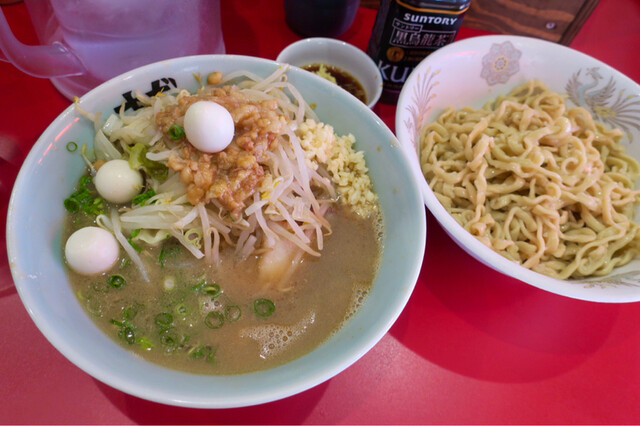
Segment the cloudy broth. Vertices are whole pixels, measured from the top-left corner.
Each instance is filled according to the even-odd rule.
[[[174,369],[203,374],[236,374],[274,367],[299,357],[312,350],[330,337],[356,310],[369,291],[377,271],[381,250],[381,225],[378,217],[366,219],[339,210],[326,214],[332,226],[332,234],[325,238],[325,246],[319,259],[306,255],[292,276],[290,290],[284,291],[264,287],[258,279],[256,258],[236,262],[232,249],[223,250],[220,265],[212,266],[196,259],[169,238],[162,247],[143,249],[141,253],[151,278],[149,282],[143,281],[134,265],[123,257],[112,270],[99,276],[87,277],[68,270],[71,284],[82,306],[101,329],[119,343],[147,360]],[[65,226],[65,237],[86,224],[72,215]],[[126,283],[115,281],[107,282],[112,275],[121,275]],[[269,302],[273,303],[274,311],[270,314]],[[257,300],[258,313],[253,311]]]

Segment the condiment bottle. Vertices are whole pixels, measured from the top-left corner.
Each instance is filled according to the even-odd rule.
[[[367,52],[377,64],[383,77],[383,90],[381,101],[395,104],[404,83],[411,72],[425,56],[453,41],[460,27],[464,14],[469,9],[470,0],[381,0],[367,48]]]

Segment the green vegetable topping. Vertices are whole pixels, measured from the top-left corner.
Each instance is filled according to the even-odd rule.
[[[204,278],[197,284],[191,288],[196,291],[203,291],[206,295],[210,296],[212,300],[218,297],[222,292],[220,285],[216,283],[209,284]]]
[[[118,274],[112,274],[114,275],[110,275],[107,279],[107,284],[112,287],[115,288],[119,288],[126,284],[126,280],[125,279],[122,275]]]
[[[159,261],[162,267],[164,267],[166,262],[169,257],[174,257],[180,252],[181,248],[178,244],[174,244],[163,245],[160,253],[158,257],[158,261]]]
[[[170,313],[164,312],[157,314],[154,319],[155,324],[162,327],[166,327],[170,326],[173,322],[173,317]]]
[[[139,253],[142,249],[139,245],[134,242],[133,241],[134,238],[138,236],[142,229],[138,228],[132,230],[130,236],[127,240],[132,247],[133,248]]]
[[[137,205],[144,206],[149,199],[156,195],[155,190],[154,192],[153,188],[149,188],[148,190],[133,197],[132,202],[132,204]]]
[[[217,297],[221,294],[221,287],[216,283],[212,283],[214,284],[208,284],[203,287],[202,288],[203,291],[213,299]]]
[[[189,314],[190,311],[187,306],[182,303],[180,303],[174,308],[174,312],[178,315],[182,316],[183,317]]]
[[[267,317],[273,314],[275,310],[275,305],[271,300],[263,298],[259,298],[254,301],[253,307],[255,314],[261,317]]]
[[[161,344],[166,347],[170,349],[175,349],[178,345],[178,343],[176,337],[170,334],[165,334],[161,336]]]
[[[236,305],[227,305],[225,308],[225,319],[230,322],[232,322],[236,321],[240,319],[242,313],[240,307]]]
[[[136,339],[136,341],[142,349],[146,350],[150,350],[154,346],[151,340],[143,336]]]
[[[224,315],[219,312],[215,311],[211,311],[205,316],[204,320],[204,324],[209,328],[214,329],[218,329],[222,327],[224,323]]]
[[[66,144],[66,148],[68,152],[74,152],[77,150],[78,146],[76,142],[72,141],[71,141]]]
[[[210,363],[214,363],[214,356],[216,352],[216,349],[210,346],[206,345],[200,345],[194,347],[189,350],[188,355],[191,358],[205,358],[206,361]]]
[[[185,137],[185,132],[183,128],[176,124],[173,124],[168,130],[168,135],[174,140],[179,140]]]
[[[131,344],[135,343],[136,339],[135,334],[135,329],[131,326],[124,326],[119,329],[118,335],[123,339],[129,344]]]
[[[77,188],[69,197],[64,200],[64,206],[67,211],[74,213],[81,210],[90,215],[98,215],[104,213],[104,200],[97,195],[97,192],[90,188],[89,185],[92,181],[91,176],[82,176],[79,181]]]
[[[139,310],[143,305],[139,304],[137,302],[132,305],[124,307],[122,311],[122,316],[124,320],[133,320],[137,314]]]
[[[128,321],[119,321],[112,319],[109,321],[113,324],[118,326],[118,335],[122,340],[131,345],[135,343],[136,341],[135,331],[135,327]]]
[[[129,164],[132,169],[137,170],[142,169],[155,179],[162,180],[166,179],[168,172],[168,167],[158,161],[149,160],[146,156],[149,147],[141,143],[136,143],[129,151]]]
[[[76,212],[81,209],[81,205],[76,198],[68,198],[64,200],[64,206],[67,211],[72,212]]]
[[[108,321],[118,327],[117,336],[129,345],[136,343],[143,349],[148,350],[152,348],[154,344],[145,336],[136,337],[137,330],[132,321],[136,316],[140,308],[145,306],[135,301],[134,304],[122,308],[122,321],[111,319]],[[108,278],[117,277],[122,277],[118,275],[113,275]]]

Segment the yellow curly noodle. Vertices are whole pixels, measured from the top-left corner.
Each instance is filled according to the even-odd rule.
[[[540,81],[528,81],[479,109],[465,107],[460,109],[448,108],[432,123],[425,126],[420,133],[422,171],[435,195],[456,221],[483,243],[503,256],[537,272],[562,279],[605,275],[615,267],[626,264],[640,252],[640,228],[632,219],[640,191],[633,189],[640,167],[618,142],[623,135],[620,129],[610,129],[594,120],[588,111],[580,107],[568,108],[562,95],[551,91]]]

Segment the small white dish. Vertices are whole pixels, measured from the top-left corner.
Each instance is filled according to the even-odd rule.
[[[588,109],[594,118],[612,127],[619,127],[627,134],[621,141],[631,156],[640,161],[640,85],[613,68],[587,55],[564,46],[534,38],[501,35],[475,37],[455,42],[436,51],[424,59],[413,71],[404,85],[399,98],[396,115],[396,134],[409,158],[415,177],[419,180],[426,206],[453,240],[472,256],[495,270],[547,291],[573,298],[591,301],[616,303],[640,301],[640,257],[625,265],[614,269],[610,274],[600,277],[581,280],[561,280],[535,272],[507,259],[483,244],[456,222],[434,195],[422,173],[419,161],[419,132],[423,125],[433,121],[448,106],[459,108],[466,106],[477,108],[520,84],[533,79],[541,80],[553,91],[567,95],[568,106],[577,105]],[[640,216],[640,207],[636,207],[636,222]]]
[[[337,67],[347,72],[352,76],[362,85],[366,95],[366,105],[371,108],[378,102],[382,92],[382,77],[380,71],[374,61],[362,50],[345,42],[329,38],[316,37],[303,39],[291,44],[281,51],[276,60],[281,63],[286,63],[290,65],[300,67],[311,64],[320,63]]]

